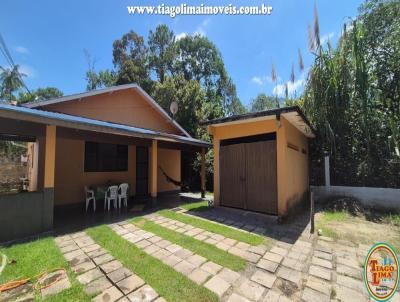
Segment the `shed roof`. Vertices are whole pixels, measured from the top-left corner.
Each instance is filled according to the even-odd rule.
[[[155,139],[162,141],[181,143],[196,146],[207,147],[211,147],[210,143],[189,137],[176,135],[157,131],[120,124],[97,120],[78,116],[46,111],[24,107],[5,104],[0,102],[0,117],[15,119],[39,123],[59,126],[69,128],[99,132],[120,135],[143,138]]]
[[[134,83],[130,84],[126,84],[88,91],[81,93],[73,94],[56,98],[41,101],[29,102],[22,105],[29,108],[36,108],[45,106],[69,101],[78,100],[84,98],[101,94],[110,93],[117,91],[129,89],[134,89],[138,91],[152,107],[188,137],[191,137],[176,121],[172,119],[158,103],[145,91],[138,85]]]
[[[286,107],[252,113],[248,113],[239,115],[235,115],[227,117],[205,121],[200,124],[205,125],[209,125],[217,127],[224,125],[235,124],[254,121],[271,119],[277,117],[284,116],[287,120],[307,137],[311,138],[315,138],[315,130],[304,114],[298,106],[289,106],[291,107]]]

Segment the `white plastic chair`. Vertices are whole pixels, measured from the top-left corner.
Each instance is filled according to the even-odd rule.
[[[125,183],[121,183],[119,187],[118,202],[118,207],[121,208],[121,201],[123,198],[124,204],[124,206],[127,207],[128,195],[129,184]]]
[[[118,186],[109,186],[105,194],[104,205],[104,209],[106,209],[106,204],[107,206],[108,212],[110,209],[110,202],[113,201],[114,208],[117,208],[118,192]]]
[[[94,193],[94,190],[90,190],[87,186],[84,187],[85,191],[86,207],[86,212],[87,212],[90,201],[93,201],[93,206],[94,212],[96,209],[96,201]]]

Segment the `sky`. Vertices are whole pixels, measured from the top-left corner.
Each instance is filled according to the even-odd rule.
[[[276,0],[254,1],[235,0],[203,1],[173,1],[95,0],[71,0],[65,1],[43,0],[2,0],[0,4],[0,31],[16,64],[20,64],[22,72],[26,74],[25,82],[30,89],[50,86],[59,88],[65,95],[85,91],[86,87],[85,73],[88,67],[85,50],[95,59],[95,70],[112,68],[112,43],[130,29],[147,38],[149,30],[154,30],[158,24],[167,24],[179,38],[186,34],[200,34],[208,37],[220,50],[228,73],[232,78],[237,87],[238,96],[246,107],[260,93],[284,95],[284,82],[289,81],[292,63],[295,64],[295,83],[288,85],[292,96],[301,94],[307,74],[307,70],[313,61],[313,56],[307,51],[307,25],[313,23],[313,12],[314,0]],[[169,5],[199,5],[203,3],[207,5],[259,5],[263,3],[273,8],[271,14],[262,16],[231,16],[223,15],[201,16],[179,16],[172,18],[168,16],[142,15],[129,15],[127,9],[127,5],[158,5],[162,3]],[[338,0],[334,1],[318,0],[317,5],[320,24],[321,39],[324,43],[329,39],[334,45],[339,37],[343,23],[356,15],[362,0]],[[303,55],[305,71],[301,73],[298,69],[297,59],[299,47]],[[278,81],[277,85],[271,81],[271,63],[275,65]],[[0,66],[7,67],[5,59],[0,52]]]

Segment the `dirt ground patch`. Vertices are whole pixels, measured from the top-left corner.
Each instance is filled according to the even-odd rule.
[[[356,200],[347,198],[343,198],[334,201],[323,207],[319,208],[315,216],[316,228],[322,231],[322,235],[338,239],[342,239],[351,241],[355,243],[372,244],[381,241],[390,243],[400,251],[400,227],[397,222],[398,215],[394,214],[380,212],[370,208],[365,208]]]

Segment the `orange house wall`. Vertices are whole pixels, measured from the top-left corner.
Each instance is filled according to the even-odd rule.
[[[95,119],[129,125],[169,133],[181,135],[181,131],[174,126],[171,121],[169,121],[151,106],[143,96],[133,89],[128,89],[109,93],[101,94],[84,98],[79,100],[75,100],[44,106],[44,110],[82,116]]]
[[[82,140],[63,138],[58,137],[56,145],[55,188],[55,206],[84,202],[84,186],[107,183],[109,181],[120,183],[125,182],[129,183],[130,187],[130,194],[134,196],[136,188],[136,145],[128,145],[128,171],[116,172],[84,172],[84,154],[85,142]],[[158,148],[158,166],[161,166],[169,176],[178,181],[181,179],[180,170],[180,150],[162,149]],[[180,188],[167,182],[161,172],[158,170],[157,191],[162,192],[176,190]]]

